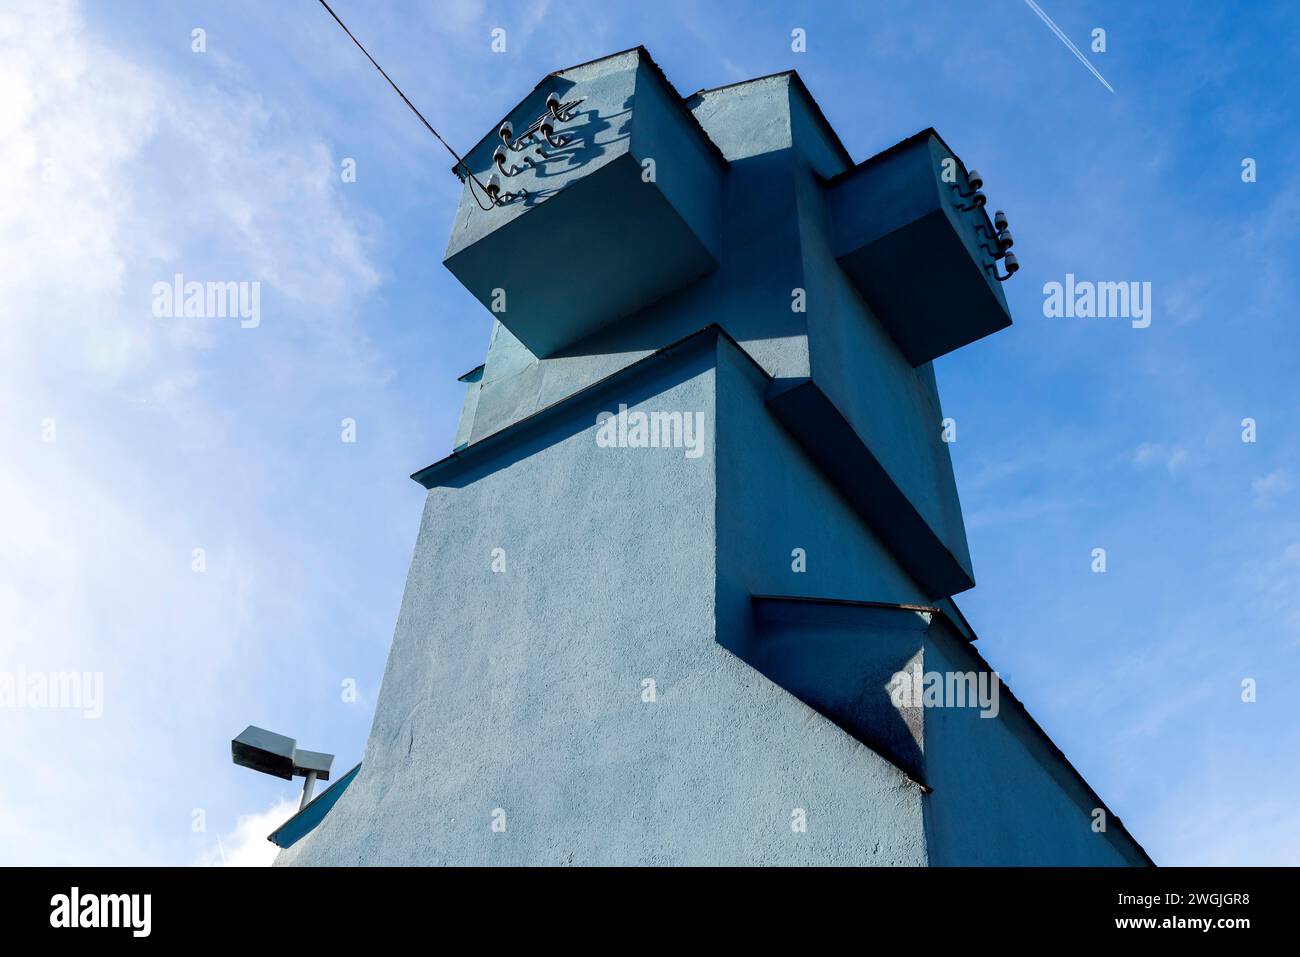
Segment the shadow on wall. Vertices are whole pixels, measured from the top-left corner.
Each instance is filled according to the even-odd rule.
[[[723,182],[723,225],[720,266],[696,281],[621,318],[584,339],[557,351],[552,359],[651,351],[716,321],[739,341],[780,339],[806,335],[807,314],[792,310],[792,289],[804,285],[791,165],[791,149],[733,160]]]
[[[595,145],[599,134],[614,128],[613,119],[631,115],[630,101],[623,112],[600,116],[596,110],[578,111],[557,135],[565,137],[562,147],[556,148],[534,140],[519,156],[537,157],[530,165],[535,181],[568,176],[601,155],[603,150]],[[523,201],[524,206],[533,207],[555,195],[563,189],[561,185],[553,188],[531,188]],[[629,135],[625,132],[619,139],[626,139]],[[542,152],[541,158],[536,155],[539,148]],[[564,165],[558,165],[558,160],[565,160]]]
[[[719,634],[719,642],[755,669],[850,733],[920,784],[925,783],[923,710],[918,706],[895,707],[889,691],[893,677],[921,660],[930,617],[918,611],[904,608],[755,597],[753,602],[754,624],[752,634]]]

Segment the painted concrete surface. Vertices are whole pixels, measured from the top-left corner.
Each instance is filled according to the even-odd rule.
[[[465,161],[482,184],[497,174],[503,191],[520,194],[514,201],[493,207],[475,181],[466,183],[444,264],[536,357],[548,357],[594,331],[631,314],[716,269],[720,241],[721,181],[726,163],[648,57],[627,53],[548,76],[511,114],[516,140],[544,110],[546,95],[553,93],[572,106],[550,143],[538,137],[508,149],[499,165],[492,157],[503,141],[492,134],[470,151]]]
[[[975,709],[931,708],[926,711],[926,781],[934,790],[925,803],[932,865],[1061,866],[1150,866],[1152,862],[1143,849],[1077,773],[1004,687],[997,719],[983,719]],[[955,638],[949,629],[933,627],[927,635],[924,667],[940,673],[988,670],[971,645]],[[1104,821],[1105,831],[1095,829]]]
[[[612,316],[609,325],[554,355],[534,356],[501,321],[496,321],[470,428],[471,441],[477,441],[713,322],[722,325],[770,375],[778,378],[811,376],[850,422],[927,525],[936,543],[964,569],[963,590],[974,580],[948,449],[940,438],[942,411],[931,364],[913,367],[843,271],[836,257],[827,178],[848,169],[848,160],[797,77],[782,75],[698,94],[687,101],[697,122],[730,163],[722,184],[722,239],[717,268],[629,316]],[[623,285],[638,282],[635,268],[601,276],[583,268],[584,296],[602,282]],[[650,126],[684,136],[680,126],[663,121],[662,85],[642,83],[656,94],[640,98],[653,104]],[[659,161],[665,189],[715,189],[673,177],[660,152]],[[463,202],[455,233],[488,215]],[[511,269],[502,268],[497,284],[509,294],[529,294],[529,288],[511,284]],[[657,274],[664,266],[652,257],[643,257],[640,268]],[[802,290],[803,312],[793,308],[794,290]],[[577,95],[588,87],[579,81],[565,95]],[[622,151],[623,138],[602,147]],[[532,246],[519,248],[518,256],[528,257]],[[620,74],[599,74],[603,84]]]
[[[357,778],[320,825],[279,856],[278,864],[1120,864],[1146,861],[1117,820],[1100,835],[1089,826],[1098,800],[1018,706],[1006,698],[993,721],[969,711],[928,710],[921,719],[888,708],[887,676],[918,656],[926,669],[988,670],[965,639],[912,610],[848,609],[834,600],[867,594],[896,605],[917,601],[922,593],[770,416],[762,399],[769,377],[725,335],[707,332],[538,417],[442,470],[429,495],[366,756]],[[698,459],[672,448],[600,448],[597,416],[625,404],[631,410],[693,412],[708,424]],[[754,609],[755,594],[798,595],[815,613],[777,630]],[[791,542],[806,551],[807,571],[795,572],[790,563]],[[496,548],[504,549],[502,571],[491,570]],[[644,700],[646,678],[654,679],[655,701]]]
[[[1090,826],[1101,801],[1012,697],[993,720],[961,708],[907,712],[885,691],[891,669],[907,666],[989,673],[950,597],[973,579],[932,365],[910,361],[836,257],[830,181],[854,165],[797,77],[785,74],[697,94],[679,103],[643,49],[552,74],[515,109],[515,122],[539,110],[547,89],[584,97],[608,125],[557,197],[577,195],[594,171],[655,157],[669,176],[654,192],[698,236],[717,228],[708,269],[657,299],[546,355],[528,348],[517,317],[497,315],[484,367],[470,376],[453,454],[414,475],[429,491],[366,755],[354,781],[316,828],[280,854],[277,864],[1146,864],[1146,855],[1115,818],[1100,833]],[[702,447],[604,447],[602,413],[691,415]],[[495,222],[463,204],[450,248],[464,253],[538,214],[521,206]],[[872,477],[840,473],[815,453],[819,442],[868,451]],[[898,525],[863,502],[886,492],[918,516],[905,528],[923,547],[900,543]],[[800,379],[818,390],[811,414],[782,415],[772,398]],[[711,207],[706,169],[716,148],[726,164]],[[937,575],[925,556],[941,554],[960,574]],[[472,151],[471,165],[490,162],[491,135]],[[796,289],[806,294],[806,311],[790,308]],[[655,257],[630,269],[654,270]]]
[[[1145,854],[1068,764],[1004,685],[993,695],[994,675],[972,646],[934,611],[857,603],[755,598],[755,628],[738,654],[760,671],[881,754],[914,779],[932,789],[924,801],[929,862],[937,866],[1143,866],[1150,863]],[[924,707],[918,699],[896,702],[891,695],[895,676],[912,668],[923,674],[972,676],[962,701]]]
[[[319,827],[279,856],[279,864],[711,864],[812,863],[923,864],[927,860],[921,792],[894,766],[720,646],[714,628],[717,480],[717,338],[702,336],[699,344],[640,381],[623,382],[536,426],[537,431],[456,480],[459,487],[430,490],[368,748],[358,777]],[[705,453],[692,460],[676,449],[604,449],[595,445],[595,415],[623,403],[635,409],[685,410],[705,416]],[[505,572],[491,571],[493,548],[505,548]],[[645,678],[655,679],[657,701],[642,701]],[[806,833],[791,829],[796,808],[809,820]],[[506,831],[491,830],[496,808],[505,812]]]

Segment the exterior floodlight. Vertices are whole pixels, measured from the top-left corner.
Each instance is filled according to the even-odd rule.
[[[328,781],[334,755],[330,754],[297,749],[295,740],[255,726],[249,726],[231,741],[232,759],[235,764],[288,780],[298,775],[305,778],[300,810],[310,801],[316,780]]]
[[[997,210],[994,216],[994,228],[999,232],[1007,230],[1009,225],[1005,212],[1001,210]]]

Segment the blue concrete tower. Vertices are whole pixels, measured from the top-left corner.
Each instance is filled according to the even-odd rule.
[[[466,399],[452,454],[412,476],[429,491],[364,762],[273,835],[283,864],[1151,864],[1145,853],[992,671],[951,597],[975,584],[931,360],[1011,325],[1000,280],[1008,263],[974,177],[934,130],[925,130],[856,165],[795,72],[680,96],[641,47],[550,74],[472,149],[444,263],[493,319],[486,362],[465,376]]]

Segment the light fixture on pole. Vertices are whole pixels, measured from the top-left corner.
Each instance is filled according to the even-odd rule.
[[[249,726],[231,741],[232,759],[235,764],[288,780],[296,776],[305,777],[300,811],[310,802],[316,780],[328,781],[334,755],[298,749],[294,739],[254,726]]]

